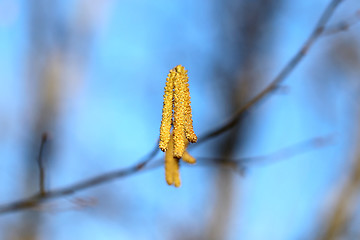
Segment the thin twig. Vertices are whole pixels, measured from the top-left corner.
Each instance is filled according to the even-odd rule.
[[[145,167],[156,155],[159,151],[159,143],[160,139],[158,139],[156,143],[156,144],[151,152],[150,152],[145,156],[143,158],[139,163],[135,165],[138,169],[139,170]]]
[[[26,198],[22,200],[0,206],[0,214],[8,213],[31,208],[33,209],[39,206],[44,201],[60,197],[71,195],[80,190],[82,190],[102,184],[116,179],[149,170],[157,168],[163,165],[163,160],[159,160],[145,166],[143,161],[131,167],[114,171],[97,176],[66,187],[48,191],[43,195],[39,194]],[[217,163],[223,166],[228,166],[236,170],[242,170],[245,163],[248,164],[252,161],[264,161],[268,159],[274,160],[277,155],[280,159],[289,158],[307,151],[309,151],[315,148],[322,147],[329,143],[329,137],[317,137],[312,139],[290,146],[269,155],[233,160],[228,160],[224,162],[217,162],[212,159],[209,160],[215,161],[210,163],[208,158],[198,158],[196,159],[206,161],[206,165]],[[152,153],[146,161],[148,164],[150,159],[154,157]]]
[[[333,134],[328,136],[322,136],[309,139],[300,142],[286,147],[269,154],[251,157],[246,157],[238,159],[226,160],[228,159],[209,157],[196,157],[197,161],[200,162],[200,167],[202,162],[207,162],[205,163],[211,162],[215,164],[224,163],[223,165],[229,167],[234,168],[234,170],[241,170],[242,173],[248,165],[270,163],[282,160],[291,158],[306,153],[315,149],[324,147],[330,145],[333,141]]]
[[[0,206],[0,214],[18,211],[20,210],[34,208],[38,206],[44,201],[60,197],[62,197],[74,194],[77,191],[86,189],[92,187],[123,177],[148,170],[153,169],[162,165],[162,162],[155,163],[148,167],[144,167],[143,162],[140,163],[128,168],[118,170],[103,174],[77,183],[63,188],[56,189],[51,191],[47,191],[44,195],[38,194],[32,196],[24,199]]]
[[[70,195],[74,193],[79,190],[83,190],[91,187],[96,186],[109,181],[136,173],[146,169],[147,170],[152,169],[159,165],[155,164],[146,168],[145,167],[155,156],[158,151],[158,140],[156,146],[150,153],[143,158],[140,162],[133,166],[128,168],[117,170],[107,173],[85,180],[67,187],[45,192],[40,190],[40,193],[27,198],[22,200],[0,206],[0,214],[5,213],[16,211],[24,209],[33,208],[37,206],[42,202],[46,200],[52,199],[57,197]],[[45,142],[43,137],[41,150],[39,156],[42,156],[43,146]],[[40,185],[40,189],[44,189],[43,182]],[[42,166],[40,163],[38,167]]]
[[[45,196],[45,170],[43,162],[43,154],[46,141],[47,143],[48,138],[47,133],[45,133],[42,135],[40,147],[38,158],[38,160],[39,176],[39,193],[41,196]]]
[[[248,110],[256,104],[260,102],[260,100],[264,100],[265,97],[269,96],[272,91],[277,89],[279,84],[285,79],[298,64],[303,58],[314,43],[319,37],[323,33],[325,26],[334,12],[336,8],[342,0],[332,0],[325,10],[322,14],[319,20],[314,29],[308,38],[300,49],[273,80],[271,81],[269,85],[237,111],[231,119],[227,122],[221,126],[205,134],[198,139],[197,145],[206,141],[214,137],[219,135],[224,132],[229,130],[237,124],[242,117],[244,117]]]

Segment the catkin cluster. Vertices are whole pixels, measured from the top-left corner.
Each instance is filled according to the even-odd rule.
[[[159,148],[165,152],[165,170],[166,180],[169,185],[175,184],[176,188],[180,186],[179,166],[179,161],[181,158],[186,162],[195,164],[196,160],[186,152],[186,148],[189,142],[194,143],[197,141],[197,137],[194,132],[193,127],[192,114],[189,88],[187,71],[183,66],[179,65],[172,69],[171,69],[166,80],[161,126],[160,129],[160,137]],[[171,127],[173,124],[173,130],[171,133]]]

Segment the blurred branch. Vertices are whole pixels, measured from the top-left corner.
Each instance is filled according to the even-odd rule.
[[[258,156],[253,157],[249,157],[238,159],[228,160],[222,158],[206,157],[197,157],[196,159],[199,161],[207,161],[206,166],[208,162],[212,163],[217,164],[222,161],[226,160],[225,166],[228,166],[243,172],[248,164],[266,164],[271,163],[291,158],[310,151],[327,146],[333,143],[333,135],[327,136],[322,136],[309,139],[300,142],[286,147],[269,154]]]
[[[47,142],[47,135],[45,132],[42,136],[39,153],[38,159],[39,175],[39,194],[43,196],[45,195],[45,170],[43,164],[43,155],[45,143]]]
[[[72,185],[68,187],[50,191],[41,191],[37,194],[22,200],[0,206],[0,214],[5,213],[31,208],[38,206],[41,202],[58,197],[70,195],[76,192],[76,191],[85,189],[96,186],[103,183],[109,182],[115,179],[127,176],[143,170],[146,165],[153,159],[158,151],[158,141],[156,144],[156,148],[147,155],[138,163],[131,167],[123,169],[113,171],[108,173],[102,174],[96,177],[91,178]],[[40,149],[40,156],[42,155],[44,144],[44,138],[42,138]],[[44,178],[40,176],[40,189],[43,188],[44,182]],[[147,170],[153,168],[158,165],[153,165],[150,167],[146,168]]]
[[[330,217],[327,219],[327,223],[324,227],[324,232],[316,239],[321,240],[332,240],[339,239],[340,235],[345,231],[347,226],[351,219],[352,215],[350,207],[353,205],[353,201],[355,197],[359,192],[360,180],[360,154],[358,154],[355,164],[351,169],[351,171],[349,174],[349,178],[346,184],[342,189]]]
[[[205,134],[199,138],[198,143],[202,143],[227,131],[234,127],[239,121],[247,112],[253,106],[258,103],[266,97],[270,95],[273,91],[277,89],[279,84],[285,80],[285,79],[304,57],[317,39],[321,36],[324,31],[326,25],[337,7],[342,0],[332,0],[325,10],[322,14],[319,20],[314,29],[308,38],[300,49],[285,66],[275,78],[271,81],[269,85],[237,111],[231,119],[227,122],[221,126]]]
[[[48,191],[43,194],[37,194],[22,200],[0,206],[0,214],[6,213],[37,207],[41,203],[47,200],[74,194],[77,191],[82,190],[102,184],[120,178],[140,172],[144,170],[149,170],[160,166],[159,163],[151,165],[150,167],[144,167],[144,161],[131,167],[123,169],[117,170],[94,177],[69,186],[70,187],[61,188],[56,190]],[[151,158],[145,161],[148,162]]]
[[[146,165],[155,157],[157,151],[153,151],[143,160],[133,166],[126,168],[117,170],[94,177],[74,184],[66,187],[44,192],[43,194],[40,193],[27,198],[0,206],[0,214],[3,214],[28,209],[33,209],[39,207],[40,204],[48,200],[71,195],[78,191],[83,190],[121,178],[141,172],[157,168],[163,165],[163,160],[157,161],[150,165]],[[317,137],[294,145],[283,149],[269,155],[248,158],[244,158],[236,160],[229,160],[218,162],[213,159],[215,158],[197,158],[200,160],[214,160],[212,162],[208,162],[204,165],[211,165],[214,163],[234,169],[234,170],[243,168],[243,164],[251,163],[253,161],[264,161],[268,159],[274,160],[277,156],[280,159],[289,158],[307,151],[326,146],[330,141],[330,137]]]

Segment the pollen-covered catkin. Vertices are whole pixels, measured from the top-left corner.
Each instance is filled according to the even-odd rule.
[[[174,157],[179,158],[181,158],[185,150],[185,143],[184,139],[185,129],[185,107],[184,103],[185,99],[184,97],[185,89],[183,84],[182,75],[182,71],[181,71],[183,67],[179,65],[175,68],[176,72],[176,75],[174,79],[174,131],[173,129],[174,137]]]
[[[168,148],[166,152],[165,153],[165,174],[166,182],[170,185],[172,185],[174,182],[174,172],[176,169],[176,165],[175,160],[173,156],[173,139],[171,135],[169,142],[168,143]]]
[[[195,164],[196,163],[196,159],[192,156],[186,151],[185,151],[182,157],[182,160],[187,163],[191,164]]]
[[[187,71],[183,66],[179,65],[170,70],[166,82],[162,115],[162,119],[160,129],[160,135],[159,148],[165,152],[165,176],[167,184],[177,187],[181,186],[179,167],[179,162],[181,158],[186,162],[192,164],[196,163],[196,159],[189,154],[186,150],[187,145],[191,142],[193,143],[197,141],[197,137],[194,132],[193,127],[192,114]],[[173,125],[173,130],[171,134],[171,125]]]
[[[191,100],[189,88],[187,71],[186,69],[183,79],[183,84],[185,89],[184,94],[185,114],[185,131],[186,137],[189,142],[193,143],[197,142],[197,137],[195,133],[194,134],[193,126],[192,113],[191,104]]]
[[[196,159],[192,156],[185,150],[186,151],[183,154],[181,159],[185,162],[190,164],[194,164],[196,163]],[[186,149],[189,143],[189,142],[184,135],[185,147],[185,149]]]
[[[160,130],[160,138],[159,147],[162,151],[166,151],[167,149],[170,138],[171,123],[173,115],[173,99],[174,79],[176,74],[174,70],[172,69],[168,75],[166,82],[165,90],[163,99],[163,103],[162,118]]]
[[[174,157],[175,164],[175,168],[173,173],[174,175],[173,174],[174,182],[174,186],[176,187],[180,187],[181,185],[180,175],[179,166],[179,159],[175,158]]]
[[[181,184],[180,180],[179,165],[179,159],[175,158],[173,154],[174,145],[173,144],[173,136],[171,135],[168,145],[168,149],[165,153],[165,178],[168,185],[175,185],[175,187],[179,187]]]

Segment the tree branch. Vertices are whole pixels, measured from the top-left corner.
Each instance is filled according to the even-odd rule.
[[[123,169],[117,170],[94,177],[74,184],[67,187],[61,188],[54,190],[45,192],[44,194],[40,194],[40,193],[24,199],[0,206],[0,214],[2,214],[36,207],[44,201],[73,194],[77,191],[82,190],[99,185],[104,183],[109,182],[115,179],[123,177],[137,173],[147,170],[153,169],[162,165],[162,162],[158,162],[149,166],[145,168],[144,165],[144,161],[131,167]],[[147,162],[151,160],[151,157],[145,161]]]
[[[0,206],[0,214],[2,214],[38,207],[43,202],[52,199],[66,196],[74,194],[76,191],[83,190],[120,178],[145,171],[157,168],[163,165],[163,160],[156,161],[152,164],[145,167],[144,162],[148,163],[155,156],[153,151],[148,158],[133,166],[123,169],[117,170],[97,176],[63,188],[56,189],[51,191],[47,191],[43,194],[40,193],[24,199]],[[262,161],[271,160],[278,160],[292,157],[310,150],[328,145],[331,139],[328,135],[327,137],[317,137],[285,148],[268,155],[237,159],[238,160],[216,161],[219,159],[211,158],[205,158],[199,157],[198,160],[206,161],[205,165],[218,164],[243,172],[245,164]],[[199,164],[203,166],[205,164]]]
[[[332,0],[325,10],[322,14],[319,20],[314,29],[308,38],[303,45],[298,51],[279,73],[270,83],[269,85],[237,111],[231,119],[227,122],[221,126],[207,133],[200,137],[197,143],[202,143],[210,139],[219,135],[235,126],[242,117],[244,117],[248,110],[266,97],[269,96],[272,91],[277,89],[279,84],[285,79],[298,64],[303,58],[314,43],[322,34],[326,25],[337,7],[342,0]]]
[[[330,145],[333,141],[333,135],[327,136],[321,136],[306,140],[286,147],[269,154],[252,157],[249,157],[238,159],[229,160],[225,161],[229,164],[224,164],[231,167],[236,166],[242,168],[246,167],[246,165],[253,164],[264,164],[271,163],[275,161],[278,161],[291,158],[310,151],[319,148],[324,147]],[[227,160],[223,158],[205,157],[196,157],[197,160],[215,163]]]

